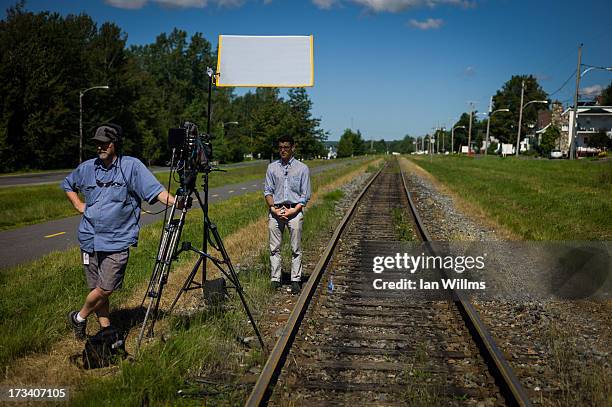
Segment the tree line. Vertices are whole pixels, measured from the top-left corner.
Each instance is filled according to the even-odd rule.
[[[79,117],[79,93],[95,85],[107,85],[109,89],[94,89],[83,94],[83,121],[84,157],[94,156],[94,146],[88,141],[97,125],[104,122],[112,122],[122,125],[125,134],[123,153],[139,157],[147,164],[160,164],[168,161],[167,131],[187,120],[197,123],[201,132],[206,130],[208,83],[206,68],[216,66],[217,52],[200,32],[190,36],[183,30],[175,29],[170,33],[160,33],[152,44],[127,46],[127,35],[117,24],[106,22],[99,25],[87,14],[61,16],[57,13],[27,11],[23,0],[7,10],[5,19],[0,21],[0,122],[0,172],[24,169],[47,169],[72,167],[78,163]],[[260,88],[238,97],[233,88],[212,87],[211,131],[215,158],[221,162],[242,160],[245,153],[269,159],[276,151],[276,139],[283,134],[292,134],[296,140],[298,158],[309,158],[325,154],[326,132],[320,128],[320,119],[311,116],[312,103],[304,88],[289,89],[285,98],[277,88]]]
[[[337,151],[338,157],[349,157],[368,154],[385,154],[395,152],[404,154],[408,154],[415,151],[415,138],[409,135],[405,135],[403,139],[397,140],[387,141],[383,139],[375,140],[364,140],[360,130],[353,131],[352,129],[346,129],[342,135],[337,146]]]

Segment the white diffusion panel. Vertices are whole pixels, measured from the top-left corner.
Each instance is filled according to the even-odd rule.
[[[219,52],[217,70],[217,86],[246,87],[309,87],[314,85],[313,36],[249,36],[219,35]]]

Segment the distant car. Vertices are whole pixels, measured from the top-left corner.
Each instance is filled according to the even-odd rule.
[[[550,153],[550,159],[559,159],[563,158],[563,155],[561,151],[559,150],[552,150]]]

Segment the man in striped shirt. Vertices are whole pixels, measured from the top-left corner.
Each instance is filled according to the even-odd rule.
[[[294,141],[291,136],[282,136],[278,140],[280,159],[269,164],[267,170],[264,191],[265,200],[269,208],[269,236],[271,267],[271,284],[276,289],[281,288],[281,257],[280,252],[283,232],[286,226],[289,232],[292,254],[291,270],[292,294],[299,294],[302,274],[302,259],[301,238],[304,213],[303,211],[310,197],[311,191],[309,171],[308,167],[293,157],[295,149]]]

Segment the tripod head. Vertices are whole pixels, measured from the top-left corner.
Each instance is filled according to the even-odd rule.
[[[210,135],[198,132],[198,126],[192,122],[187,121],[179,128],[170,128],[168,134],[168,144],[173,153],[173,158],[177,156],[175,168],[171,168],[171,171],[175,169],[179,173],[181,189],[187,192],[195,190],[195,183],[199,172],[210,173],[212,170],[212,160],[213,152],[212,145],[210,141]]]

